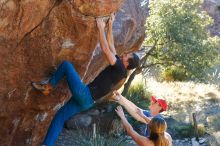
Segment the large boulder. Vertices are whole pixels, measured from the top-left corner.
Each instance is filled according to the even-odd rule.
[[[144,38],[144,25],[147,14],[146,5],[146,1],[138,0],[94,0],[90,1],[80,0],[45,0],[41,1],[31,0],[1,0],[0,3],[0,89],[0,142],[1,146],[18,146],[31,145],[35,146],[41,142],[54,115],[59,108],[69,99],[70,95],[67,85],[65,81],[61,81],[53,92],[48,96],[44,96],[33,89],[30,85],[30,81],[39,81],[47,77],[64,60],[68,60],[72,62],[81,77],[85,83],[92,81],[97,75],[107,64],[98,42],[98,34],[95,19],[95,17],[106,17],[116,11],[116,20],[113,27],[116,49],[119,54],[138,50]]]

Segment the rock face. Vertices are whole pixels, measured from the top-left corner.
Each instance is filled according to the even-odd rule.
[[[15,146],[36,145],[40,143],[45,135],[48,127],[56,111],[67,101],[70,96],[67,85],[65,81],[61,81],[53,92],[48,96],[44,96],[31,88],[30,81],[38,81],[45,78],[64,60],[68,60],[72,62],[81,77],[85,83],[92,81],[97,74],[107,65],[103,54],[100,49],[98,41],[98,33],[95,21],[95,16],[105,17],[111,13],[116,11],[116,19],[113,28],[116,49],[119,55],[125,52],[134,51],[139,48],[144,38],[144,25],[147,14],[146,5],[142,0],[87,0],[45,0],[41,1],[31,0],[20,1],[14,0],[0,0],[0,83],[0,142],[1,146]]]
[[[215,35],[220,36],[220,0],[205,0],[203,4],[203,9],[208,12],[209,15],[213,18],[214,22],[214,24],[209,28],[211,32],[211,34],[215,36]]]

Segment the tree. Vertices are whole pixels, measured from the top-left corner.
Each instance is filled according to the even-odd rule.
[[[146,38],[143,44],[143,48],[145,48],[145,54],[141,61],[141,66],[131,74],[129,82],[126,83],[123,94],[125,95],[130,85],[132,79],[137,73],[144,70],[150,66],[157,65],[164,68],[175,66],[184,70],[189,78],[203,80],[206,74],[207,69],[213,65],[219,58],[220,46],[220,38],[216,36],[211,36],[208,30],[208,26],[212,25],[213,21],[206,11],[202,11],[201,7],[203,2],[202,0],[152,0],[149,4],[149,16],[146,21]]]

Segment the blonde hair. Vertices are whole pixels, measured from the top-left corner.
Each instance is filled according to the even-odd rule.
[[[167,128],[167,124],[166,124],[165,120],[159,117],[155,117],[153,118],[152,118],[149,124],[150,134],[149,139],[153,141],[155,146],[169,146],[169,142],[167,138],[165,136],[165,132]]]

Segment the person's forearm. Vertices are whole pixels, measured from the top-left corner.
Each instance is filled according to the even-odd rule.
[[[121,116],[121,120],[125,130],[129,136],[131,136],[134,141],[140,146],[146,146],[150,144],[148,142],[147,144],[146,137],[140,136],[136,131],[135,132],[133,128],[127,120],[125,116],[123,116],[125,115]],[[171,142],[172,144],[172,141]]]
[[[146,125],[147,124],[150,122],[151,118],[146,116],[141,116],[145,121]]]
[[[133,130],[133,128],[127,120],[126,117],[122,117],[121,120],[124,127],[127,133],[130,135],[130,134]]]
[[[113,35],[112,28],[112,24],[111,22],[108,26],[107,35],[107,40],[111,51],[115,54],[116,54],[116,50],[115,49]]]
[[[141,117],[138,113],[137,115],[137,111],[138,107],[133,103],[127,99],[125,97],[121,96],[119,101],[118,102],[119,104],[123,106],[130,115],[138,121],[142,122],[143,123],[147,123],[145,119],[142,118],[144,117]]]
[[[106,38],[105,29],[105,22],[101,19],[97,19],[98,32],[99,36],[99,40],[101,48],[106,57],[106,58],[110,65],[115,65],[117,59],[114,54],[113,54],[109,48],[109,46]]]
[[[140,146],[145,146],[149,145],[146,140],[146,137],[144,137],[138,134],[133,128],[127,120],[126,117],[122,117],[122,119],[121,117],[122,123],[128,135],[131,136],[134,141]]]
[[[101,48],[103,51],[104,52],[106,53],[107,51],[107,49],[109,49],[108,43],[106,39],[105,33],[103,29],[99,29],[99,37]]]

